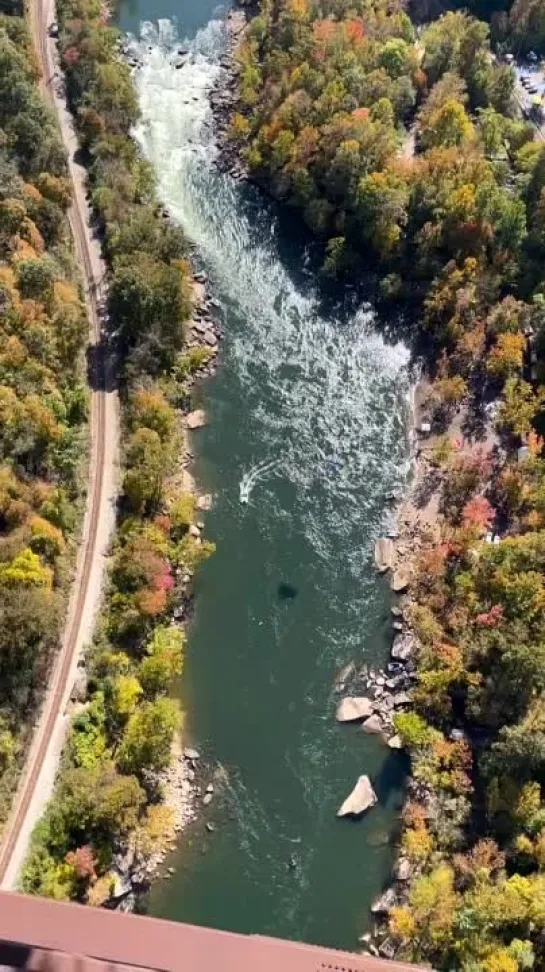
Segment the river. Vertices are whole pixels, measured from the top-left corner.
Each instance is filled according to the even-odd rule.
[[[372,546],[388,519],[387,493],[406,481],[405,404],[407,393],[407,352],[401,344],[384,342],[371,306],[332,309],[321,301],[311,269],[312,262],[294,217],[281,217],[255,190],[238,186],[215,169],[208,97],[225,39],[221,11],[207,0],[121,0],[119,24],[138,38],[143,65],[135,77],[143,115],[137,136],[156,173],[159,194],[195,246],[197,260],[209,274],[211,293],[220,303],[225,333],[218,374],[201,392],[212,423],[194,437],[196,478],[202,491],[214,494],[214,508],[206,517],[206,532],[218,549],[198,577],[195,616],[188,643],[182,691],[188,737],[199,749],[216,790],[212,805],[183,838],[171,861],[176,875],[155,887],[148,904],[152,914],[236,931],[257,932],[353,949],[369,923],[368,906],[388,878],[393,852],[391,841],[400,807],[404,760],[355,726],[338,726],[335,721],[335,676],[346,662],[384,663],[391,634],[388,589],[372,568]],[[335,811],[362,772],[371,775],[380,803],[359,822],[336,820]],[[191,47],[189,60],[177,70],[177,48],[184,37]]]

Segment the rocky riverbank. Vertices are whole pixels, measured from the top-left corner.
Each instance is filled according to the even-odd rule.
[[[221,63],[221,71],[210,94],[210,103],[213,113],[216,142],[218,148],[217,165],[220,171],[227,172],[237,182],[248,180],[247,168],[239,153],[238,147],[228,134],[233,112],[237,109],[238,99],[237,89],[239,73],[239,66],[235,56],[236,49],[247,23],[255,11],[246,6],[230,11],[226,19],[227,44]]]
[[[417,603],[412,593],[417,581],[417,559],[422,548],[430,549],[441,543],[443,519],[441,500],[446,475],[437,460],[437,451],[447,439],[460,456],[471,456],[476,446],[492,456],[498,450],[498,441],[492,421],[488,419],[471,434],[468,411],[463,405],[439,431],[435,423],[433,390],[428,381],[421,381],[415,389],[415,409],[410,423],[413,458],[413,475],[409,489],[397,509],[395,523],[391,530],[376,542],[374,555],[377,570],[388,577],[395,602],[392,607],[392,643],[390,659],[383,671],[364,670],[358,674],[360,686],[364,677],[368,695],[359,699],[342,699],[337,710],[337,718],[358,710],[351,708],[356,701],[361,706],[357,715],[365,715],[362,729],[381,734],[391,748],[402,748],[402,740],[395,730],[395,714],[410,710],[412,703],[411,691],[418,681],[418,638],[411,625],[411,617]],[[376,920],[374,932],[363,935],[359,940],[364,952],[390,959],[394,958],[399,948],[388,933],[388,916],[392,908],[407,902],[414,866],[401,853],[395,864],[392,882],[372,904],[371,911]],[[406,787],[406,801],[420,808],[426,820],[435,812],[436,797],[433,790],[409,776]],[[453,723],[448,735],[449,741],[458,742],[465,740],[465,730]],[[352,686],[352,673],[348,673],[342,687]]]
[[[139,895],[147,891],[154,880],[170,878],[174,872],[171,867],[164,867],[170,853],[175,847],[181,832],[198,817],[199,806],[206,807],[213,799],[214,785],[206,779],[207,771],[199,752],[191,747],[184,747],[181,736],[174,739],[169,767],[153,781],[162,805],[171,813],[172,825],[166,829],[162,840],[152,852],[143,852],[134,836],[127,845],[117,851],[111,871],[115,884],[112,896],[113,905],[120,911],[133,911]],[[193,312],[186,326],[186,345],[189,364],[184,381],[187,397],[188,407],[181,410],[183,436],[178,479],[184,492],[195,495],[195,507],[198,512],[209,510],[214,499],[209,495],[198,495],[191,469],[194,458],[190,448],[189,433],[207,424],[206,414],[202,409],[190,410],[191,394],[198,383],[215,374],[215,361],[223,331],[216,317],[220,305],[208,295],[208,282],[206,274],[195,270],[193,277]],[[172,613],[172,624],[185,630],[190,620],[193,600],[191,587],[193,574],[190,569],[177,579],[177,602]],[[202,542],[205,523],[198,520],[190,528],[190,533],[196,542]]]
[[[408,432],[412,462],[412,479],[404,498],[392,494],[387,500],[398,504],[390,529],[375,543],[374,558],[377,571],[388,578],[393,597],[391,609],[391,644],[390,657],[383,668],[351,663],[340,672],[335,687],[336,693],[341,696],[336,709],[336,720],[341,723],[360,722],[362,732],[379,736],[391,750],[402,750],[402,741],[395,727],[395,715],[410,710],[412,703],[412,690],[417,682],[416,637],[411,625],[411,585],[414,578],[415,556],[422,545],[438,534],[438,489],[427,489],[423,503],[423,484],[427,482],[429,467],[428,454],[432,447],[431,428],[428,412],[429,385],[420,381],[414,389]],[[394,882],[372,903],[371,912],[376,920],[374,931],[360,936],[359,941],[362,953],[393,959],[397,950],[387,933],[385,922],[390,908],[405,898],[412,873],[411,863],[401,855],[396,862],[393,874]],[[414,786],[409,778],[407,789],[410,794]],[[371,809],[375,802],[370,800],[364,810]]]

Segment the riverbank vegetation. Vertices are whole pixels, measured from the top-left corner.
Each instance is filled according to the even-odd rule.
[[[438,505],[415,560],[411,595],[403,605],[415,635],[413,711],[396,716],[396,729],[411,755],[412,773],[403,819],[401,853],[411,880],[398,882],[389,916],[389,951],[440,969],[497,972],[542,968],[545,962],[545,655],[545,538],[543,412],[544,408],[545,292],[544,256],[545,146],[517,111],[513,70],[492,56],[489,25],[460,10],[448,10],[416,31],[402,3],[365,2],[312,4],[311,0],[263,1],[239,48],[239,100],[229,131],[253,177],[301,215],[324,243],[324,274],[354,278],[371,264],[376,269],[382,300],[412,303],[416,347],[422,350],[433,382],[427,404],[434,442],[426,451],[426,487]],[[515,3],[492,23],[494,37],[516,50],[540,43],[533,25],[542,5]]]
[[[110,271],[108,307],[111,339],[103,354],[119,360],[119,384],[123,410],[124,471],[118,528],[112,554],[103,613],[78,700],[54,795],[34,834],[22,881],[24,891],[99,905],[149,878],[145,867],[174,831],[173,813],[163,803],[161,774],[170,762],[172,741],[180,723],[180,712],[169,694],[182,669],[184,633],[170,622],[175,604],[188,598],[194,569],[212,551],[193,526],[194,498],[183,489],[175,470],[182,444],[179,408],[187,405],[188,396],[184,381],[196,356],[184,352],[184,323],[191,312],[191,284],[183,234],[164,219],[155,200],[153,175],[129,133],[139,114],[129,70],[117,52],[117,32],[105,23],[101,4],[92,0],[62,0],[57,5],[60,28],[59,47],[70,102],[88,165],[90,192]]]
[[[5,823],[42,691],[59,644],[80,516],[83,468],[86,450],[87,398],[84,379],[84,349],[87,333],[87,319],[79,287],[67,217],[70,195],[65,157],[52,114],[37,88],[38,77],[25,21],[16,15],[0,15],[0,676],[0,824]]]

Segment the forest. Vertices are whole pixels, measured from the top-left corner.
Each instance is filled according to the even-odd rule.
[[[201,364],[198,353],[184,351],[184,323],[190,314],[192,295],[185,243],[180,231],[166,223],[155,200],[153,177],[129,133],[139,114],[129,71],[117,53],[117,32],[105,24],[101,3],[65,0],[57,5],[60,24],[59,42],[69,98],[87,162],[94,211],[109,267],[110,354],[119,360],[118,381],[123,413],[123,478],[118,519],[101,619],[86,669],[86,683],[75,702],[75,712],[54,795],[33,837],[21,884],[26,892],[102,905],[115,892],[114,855],[121,850],[130,854],[130,869],[143,875],[146,862],[173,832],[173,813],[164,805],[160,774],[170,762],[172,741],[182,716],[169,691],[183,669],[184,632],[171,624],[173,605],[188,598],[194,570],[213,548],[189,532],[194,513],[193,496],[183,491],[176,468],[181,442],[180,410],[188,405],[187,376]],[[0,192],[2,337],[0,361],[1,535],[0,732],[1,814],[7,816],[19,754],[58,640],[77,526],[84,469],[87,398],[84,367],[87,321],[75,271],[67,219],[71,190],[55,123],[37,90],[38,74],[24,21],[14,13],[0,19],[1,188]]]
[[[21,17],[1,14],[0,19],[0,565],[0,824],[6,819],[36,711],[58,643],[78,537],[87,447],[87,399],[84,352],[87,336],[87,323],[67,220],[70,192],[64,153],[52,115],[37,90],[37,74],[25,23]]]
[[[406,4],[379,0],[263,0],[239,47],[238,103],[229,129],[252,178],[300,216],[323,245],[323,277],[354,281],[371,266],[375,270],[379,302],[412,321],[414,344],[432,381],[428,402],[435,439],[430,471],[439,500],[437,531],[422,535],[408,609],[417,649],[412,711],[396,716],[396,729],[410,755],[411,769],[399,851],[410,880],[396,884],[397,901],[386,919],[394,954],[450,972],[513,972],[545,966],[545,559],[545,458],[543,437],[545,401],[545,146],[530,120],[521,117],[515,95],[515,72],[502,55],[544,54],[545,4],[539,0],[517,0],[512,4]],[[470,431],[466,448],[451,432],[455,420]]]

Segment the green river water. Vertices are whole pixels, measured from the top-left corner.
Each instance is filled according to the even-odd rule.
[[[405,405],[408,388],[405,347],[383,339],[370,306],[357,309],[325,307],[313,283],[309,256],[294,217],[282,217],[254,190],[237,186],[216,171],[208,100],[225,40],[221,9],[204,0],[121,0],[120,27],[133,33],[143,64],[135,76],[143,115],[137,135],[157,173],[159,194],[196,248],[196,258],[209,275],[211,293],[220,303],[225,333],[217,376],[201,392],[212,423],[194,437],[196,479],[202,491],[214,494],[214,508],[206,517],[206,531],[218,550],[198,577],[195,615],[189,638],[182,690],[188,738],[201,752],[209,776],[220,780],[211,806],[184,836],[170,862],[177,872],[154,889],[148,905],[152,914],[231,930],[267,934],[356,949],[358,935],[369,926],[368,905],[389,878],[404,768],[402,758],[355,726],[339,726],[334,722],[336,674],[347,661],[384,663],[391,638],[388,589],[372,568],[372,546],[388,521],[387,493],[406,481]],[[371,775],[380,803],[359,822],[336,820],[335,811],[362,772]],[[185,38],[191,54],[182,68],[176,69],[177,49]],[[205,831],[205,821],[214,822],[214,833]]]

